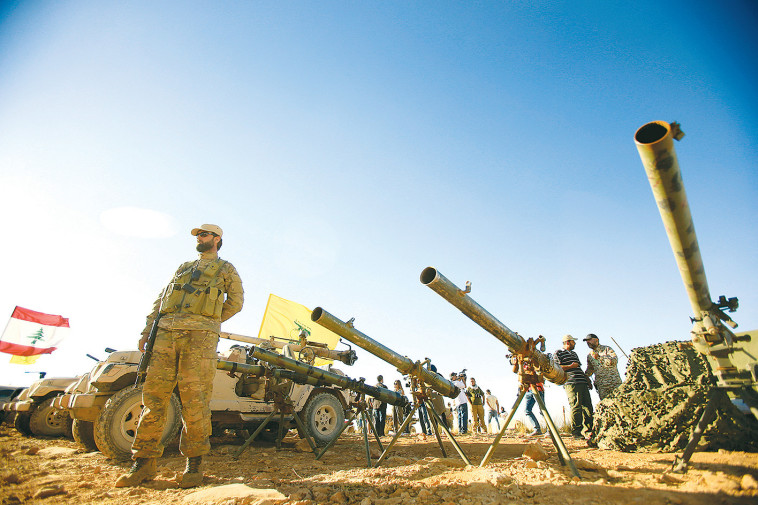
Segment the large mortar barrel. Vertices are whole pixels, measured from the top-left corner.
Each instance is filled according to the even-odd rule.
[[[635,143],[643,164],[683,281],[695,316],[699,318],[711,309],[712,302],[693,222],[673,143],[674,136],[679,130],[674,131],[671,124],[663,121],[654,121],[641,126],[635,134]]]
[[[512,353],[532,358],[545,378],[556,384],[563,384],[567,378],[565,371],[558,365],[554,363],[545,355],[536,350],[528,351],[526,341],[519,335],[511,330],[461,290],[453,283],[433,267],[428,267],[421,272],[420,279],[421,283],[429,287],[468,317],[507,346]]]
[[[450,398],[456,398],[460,393],[459,388],[454,384],[440,375],[427,369],[408,358],[399,354],[367,336],[350,325],[338,319],[322,308],[318,307],[311,313],[311,319],[315,322],[355,344],[394,366],[403,374],[414,374],[423,382],[436,391]]]
[[[403,406],[409,402],[406,396],[387,389],[368,385],[361,381],[316,367],[307,364],[258,347],[252,347],[249,352],[252,357],[308,377],[314,378],[324,383],[348,389],[371,396],[385,403],[398,406]]]

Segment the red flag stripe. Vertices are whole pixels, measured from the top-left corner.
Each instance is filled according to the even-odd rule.
[[[39,312],[17,306],[16,306],[11,317],[16,319],[36,323],[47,326],[69,327],[69,319],[58,315],[53,315]]]
[[[53,352],[58,347],[39,348],[31,346],[16,344],[0,341],[0,352],[21,356],[30,356],[40,354],[48,354]]]

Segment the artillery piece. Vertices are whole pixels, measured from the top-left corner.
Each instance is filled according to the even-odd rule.
[[[360,416],[366,424],[372,426],[372,431],[376,434],[373,424],[366,412],[365,396],[370,396],[391,405],[404,406],[408,404],[408,398],[393,391],[365,384],[363,379],[358,380],[327,370],[322,369],[256,346],[249,346],[247,350],[247,361],[257,360],[259,364],[242,363],[231,361],[219,360],[216,368],[227,371],[231,374],[240,373],[261,377],[292,381],[299,384],[309,384],[317,387],[334,386],[355,392],[355,401],[350,405],[358,410],[344,424],[338,433],[317,455],[316,459],[320,459],[335,442],[355,417]],[[276,407],[236,453],[237,458],[263,430],[276,413],[280,414],[278,445],[281,440],[284,415],[291,415],[313,451],[316,452],[316,447],[307,434],[308,432],[299,417],[293,410],[292,402],[287,395],[288,389],[272,383],[267,379],[265,400],[274,402]],[[371,467],[367,430],[363,430],[366,451],[367,465]],[[381,449],[383,447],[377,435],[375,436]]]
[[[430,401],[427,389],[430,388],[439,393],[450,398],[454,398],[461,392],[457,386],[437,373],[427,368],[431,364],[428,358],[423,361],[414,361],[399,354],[364,334],[353,326],[354,318],[345,323],[322,308],[318,307],[311,313],[311,319],[325,328],[337,334],[396,367],[399,372],[410,377],[410,385],[413,398],[413,408],[404,420],[388,446],[377,461],[376,466],[379,466],[399,437],[409,424],[413,416],[421,405],[425,405],[435,422],[431,423],[439,446],[444,457],[447,457],[439,432],[438,427],[442,427],[458,453],[465,463],[471,465],[470,461],[448,428],[435,411]]]
[[[708,399],[705,408],[681,457],[675,458],[674,471],[683,472],[703,432],[715,417],[715,396],[725,392],[744,401],[758,420],[758,331],[736,334],[731,330],[738,326],[724,311],[735,312],[738,307],[738,298],[721,296],[716,303],[712,301],[698,242],[674,146],[673,139],[680,140],[685,136],[677,122],[654,121],[641,126],[635,133],[635,142],[649,181],[655,199],[693,311],[692,343],[696,350],[705,355],[716,378],[716,385]]]
[[[420,281],[461,311],[465,315],[507,346],[511,353],[531,359],[545,378],[559,385],[565,383],[567,379],[566,372],[551,359],[535,348],[533,339],[524,340],[519,334],[512,331],[467,295],[471,292],[471,283],[467,281],[465,290],[460,289],[436,269],[428,266],[420,275]],[[500,431],[493,441],[479,466],[485,466],[488,462],[513,417],[527,390],[531,388],[542,412],[545,416],[550,434],[557,451],[561,463],[568,466],[574,475],[581,478],[541,397],[534,388],[534,385],[525,385],[521,384],[520,393]]]

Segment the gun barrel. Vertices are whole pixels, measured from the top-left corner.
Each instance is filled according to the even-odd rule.
[[[443,298],[457,308],[465,315],[507,346],[512,353],[522,355],[533,359],[546,379],[557,384],[563,384],[567,378],[564,370],[550,360],[547,356],[536,350],[528,351],[525,340],[507,327],[443,275],[436,268],[428,267],[421,272],[420,279],[421,283],[429,287]]]
[[[271,375],[276,378],[281,379],[291,380],[301,384],[308,384],[316,386],[322,386],[329,383],[290,370],[277,368],[267,368],[262,365],[253,365],[231,361],[219,360],[217,363],[217,369],[228,371],[234,373],[240,373],[258,376]]]
[[[324,383],[341,387],[372,396],[383,402],[393,405],[402,406],[408,403],[408,398],[396,392],[368,385],[361,381],[312,366],[307,364],[258,347],[253,347],[250,352],[253,357],[266,362],[292,371],[303,376],[313,378]]]
[[[635,133],[635,142],[655,198],[660,214],[695,316],[699,317],[710,310],[713,304],[711,298],[694,226],[673,143],[674,132],[671,124],[661,121],[654,121],[641,126]]]
[[[342,362],[347,365],[352,366],[358,358],[353,350],[341,351],[331,350],[325,347],[315,346],[310,347],[315,355],[323,359],[333,360]],[[286,343],[276,339],[268,339],[225,332],[221,332],[219,337],[231,340],[252,344],[256,346],[265,345],[271,345],[276,348],[280,349],[287,345]],[[301,351],[305,346],[294,342],[288,344],[293,351]]]
[[[415,374],[426,384],[445,396],[455,398],[460,392],[459,388],[451,382],[440,375],[427,369],[406,357],[399,354],[367,336],[352,326],[338,319],[322,308],[318,307],[311,313],[311,319],[315,322],[355,344],[394,366],[403,374]]]

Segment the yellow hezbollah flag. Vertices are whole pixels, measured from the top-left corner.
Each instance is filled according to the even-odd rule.
[[[325,343],[330,350],[336,349],[340,336],[311,321],[311,309],[280,297],[270,294],[258,337],[267,339],[271,336],[291,340],[296,343],[299,341],[299,334],[301,330],[307,331],[307,341]],[[333,361],[319,358],[315,362],[316,367]]]
[[[35,363],[40,356],[39,354],[31,356],[19,356],[15,355],[11,357],[10,364],[26,365],[30,365]]]

